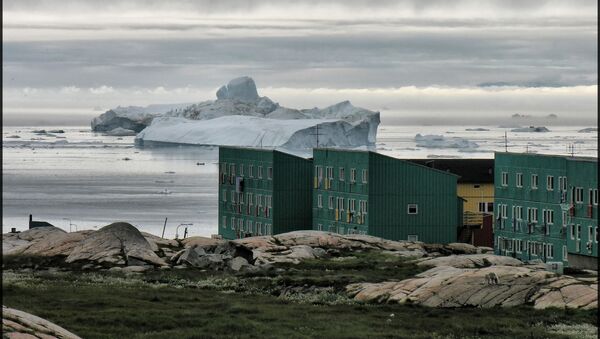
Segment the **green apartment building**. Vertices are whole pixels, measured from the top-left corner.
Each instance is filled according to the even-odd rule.
[[[219,147],[219,205],[218,209],[219,221],[219,235],[227,239],[234,239],[251,236],[262,235],[269,235],[311,228],[312,218],[311,199],[312,195],[311,180],[312,161],[307,159],[271,149],[259,149],[235,147]]]
[[[495,156],[495,198],[496,212],[494,229],[496,253],[515,257],[524,260],[540,259],[545,262],[562,262],[566,266],[597,269],[598,243],[598,175],[597,158],[570,157],[564,156],[497,152]]]
[[[407,240],[437,243],[456,242],[458,227],[462,225],[462,199],[457,197],[457,176],[452,174],[373,152],[319,148],[313,150],[313,192],[312,205],[313,229],[348,234],[366,234],[393,240]]]

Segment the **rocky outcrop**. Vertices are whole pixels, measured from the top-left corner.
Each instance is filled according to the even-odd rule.
[[[45,256],[68,256],[77,244],[93,231],[84,231],[68,233],[61,229],[56,227],[38,227],[19,233],[10,233],[3,235],[3,255],[22,255]]]
[[[3,327],[2,325],[3,338],[26,339],[33,339],[37,338],[44,339],[56,338],[63,339],[79,339],[80,337],[53,323],[41,318],[25,312],[3,306],[2,309],[2,313]]]
[[[430,257],[418,259],[418,265],[423,266],[434,266],[432,267],[448,266],[458,268],[476,268],[492,266],[521,266],[524,264],[519,260],[511,257],[494,255],[492,254],[469,254],[465,255],[455,255],[435,257],[433,258]]]
[[[77,245],[66,259],[67,264],[79,261],[93,261],[99,263],[104,263],[114,265],[150,265],[161,266],[166,265],[165,261],[157,256],[149,242],[144,237],[135,227],[128,223],[118,222],[106,226],[90,235],[85,239],[77,244]]]
[[[585,280],[566,276],[558,276],[554,273],[525,266],[491,266],[479,269],[438,266],[406,280],[377,283],[360,283],[348,285],[346,291],[356,300],[367,302],[410,303],[433,307],[507,307],[525,304],[532,304],[537,308],[557,307],[562,308],[597,308],[597,292],[598,282],[597,278]]]

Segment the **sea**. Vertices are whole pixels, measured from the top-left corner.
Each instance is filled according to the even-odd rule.
[[[89,126],[3,126],[2,160],[3,202],[3,234],[14,228],[21,231],[28,229],[29,214],[36,220],[46,221],[67,231],[97,229],[116,221],[127,221],[142,231],[169,238],[195,235],[208,236],[217,233],[217,200],[218,148],[205,146],[179,146],[144,148],[136,146],[133,136],[117,137],[92,132]],[[495,152],[522,152],[576,156],[597,156],[598,148],[597,131],[585,133],[578,131],[591,126],[548,127],[550,132],[512,132],[510,128],[494,126],[435,126],[379,125],[376,144],[372,150],[398,158],[493,158]],[[445,140],[465,139],[479,146],[469,148],[437,148],[418,146],[414,136],[418,134],[443,136]]]

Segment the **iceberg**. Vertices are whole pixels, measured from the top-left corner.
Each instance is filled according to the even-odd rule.
[[[513,132],[549,132],[550,130],[545,127],[542,126],[538,127],[532,126],[528,126],[530,127],[520,128],[515,128],[510,131]]]
[[[118,107],[107,111],[99,116],[92,119],[91,124],[92,131],[97,132],[108,132],[118,128],[139,132],[148,126],[155,117],[177,108],[187,106],[190,104],[159,104],[157,105],[151,105],[144,107],[136,106]]]
[[[589,127],[591,128],[586,128],[579,130],[578,129],[578,133],[588,133],[597,132],[598,130],[597,128],[593,128]]]
[[[305,149],[315,147],[348,147],[371,146],[375,144],[377,129],[380,122],[380,113],[353,106],[348,100],[325,108],[298,109],[282,107],[267,97],[260,97],[253,80],[247,76],[231,80],[227,85],[218,88],[216,95],[218,99],[175,108],[153,118],[151,123],[136,136],[136,144],[142,146],[173,144],[200,145],[215,145],[265,147],[282,147],[288,149]]]
[[[480,146],[476,143],[463,138],[457,137],[447,138],[441,135],[425,135],[417,134],[414,138],[418,147],[433,148],[451,148],[470,149],[477,148]]]

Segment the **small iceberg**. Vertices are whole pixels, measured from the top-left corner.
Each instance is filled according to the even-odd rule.
[[[441,135],[425,135],[417,134],[414,138],[416,142],[416,146],[420,147],[431,148],[449,148],[470,149],[479,147],[480,146],[476,143],[463,138],[457,137],[451,137],[447,138]]]
[[[550,132],[550,130],[545,127],[541,126],[537,127],[533,126],[528,126],[530,127],[520,128],[515,128],[510,131],[513,132]]]

